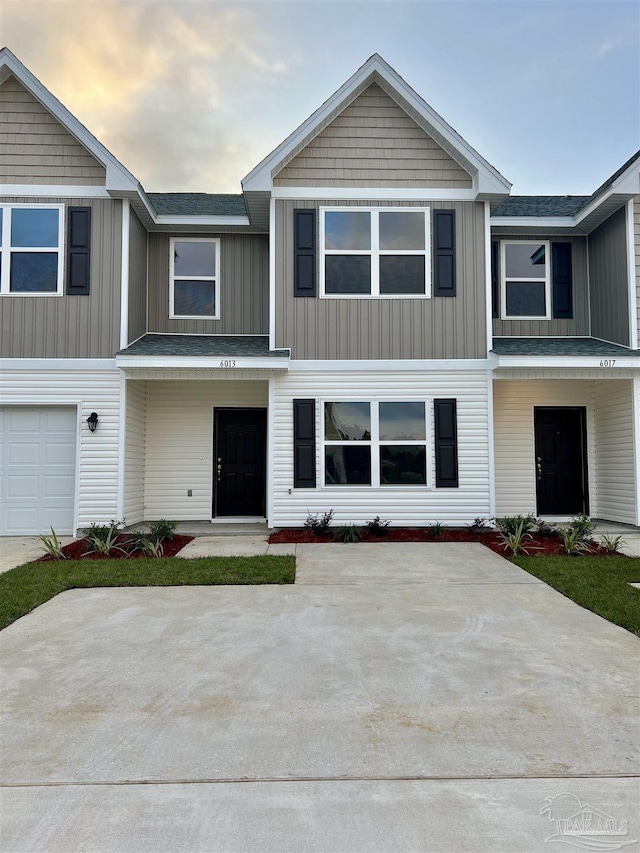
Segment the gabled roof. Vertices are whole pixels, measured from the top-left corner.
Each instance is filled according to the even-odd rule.
[[[360,94],[372,83],[376,83],[466,171],[473,177],[475,191],[481,195],[507,195],[512,185],[477,152],[396,73],[378,54],[373,54],[332,96],[243,179],[242,184],[244,192],[270,191],[276,173],[317,135]]]
[[[69,132],[82,145],[106,168],[106,189],[125,191],[138,190],[139,184],[137,180],[88,130],[56,97],[27,69],[7,47],[0,48],[0,84],[13,75]]]
[[[191,216],[195,215],[210,216],[247,216],[244,198],[242,194],[185,193],[146,193],[157,215],[181,215]]]

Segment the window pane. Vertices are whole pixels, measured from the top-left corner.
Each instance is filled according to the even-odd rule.
[[[348,440],[352,441],[363,440],[371,440],[371,429],[370,404],[366,402],[326,402],[325,407],[325,440]]]
[[[379,404],[379,427],[381,440],[426,440],[425,415],[425,404],[421,402],[392,402]]]
[[[325,214],[325,248],[331,250],[367,250],[371,248],[371,214],[367,212],[327,212]]]
[[[379,213],[379,237],[381,250],[425,250],[425,224],[423,212],[408,212]]]
[[[212,242],[174,242],[174,275],[179,276],[215,276],[216,272],[215,259],[216,244]]]
[[[51,209],[13,208],[11,215],[11,247],[58,247],[58,228],[59,214],[58,210]]]
[[[331,294],[371,294],[371,256],[351,256],[327,255],[325,259],[325,292]]]
[[[422,446],[380,446],[380,470],[381,484],[396,485],[426,485],[426,449]]]
[[[544,244],[507,244],[505,248],[506,268],[506,277],[525,278],[544,278],[546,269],[545,250]]]
[[[179,280],[174,282],[174,314],[185,316],[213,316],[215,312],[215,283],[208,281]]]
[[[380,265],[380,293],[398,295],[425,294],[425,261],[424,256],[390,256],[384,255],[379,257]]]
[[[331,446],[325,447],[325,480],[327,484],[371,485],[371,446],[344,445],[346,446]]]
[[[11,261],[11,267],[10,288],[11,292],[48,293],[57,291],[58,259],[58,253],[36,253],[21,252],[12,254]]]
[[[546,316],[545,291],[545,284],[541,282],[506,282],[506,316]]]

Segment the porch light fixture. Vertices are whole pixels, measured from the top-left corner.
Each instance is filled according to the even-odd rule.
[[[87,419],[87,423],[90,431],[93,432],[95,431],[98,423],[98,414],[93,411]]]

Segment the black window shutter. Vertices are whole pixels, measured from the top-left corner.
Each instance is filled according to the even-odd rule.
[[[315,209],[294,209],[294,297],[316,297],[316,213]]]
[[[316,404],[314,399],[293,399],[294,432],[294,488],[316,488],[316,459],[315,414]]]
[[[434,296],[443,296],[452,297],[456,295],[456,267],[455,226],[455,210],[435,210],[433,217],[434,276]]]
[[[492,318],[499,318],[500,295],[499,280],[499,241],[492,241],[491,246],[491,285],[492,307]]]
[[[91,207],[68,207],[67,243],[67,285],[66,290],[68,295],[88,295],[90,291],[90,253],[91,231]]]
[[[569,319],[573,317],[572,290],[572,243],[552,243],[552,271],[553,293],[553,318]]]
[[[457,429],[456,399],[435,399],[434,403],[435,435],[436,487],[458,487]]]

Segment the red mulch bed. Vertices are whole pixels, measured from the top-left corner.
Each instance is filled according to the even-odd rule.
[[[500,535],[494,531],[486,531],[476,532],[469,529],[444,529],[435,537],[428,528],[400,528],[390,527],[386,536],[379,538],[363,531],[360,542],[427,542],[431,543],[464,542],[478,542],[503,556],[508,555],[509,549],[505,547]],[[318,536],[309,530],[298,528],[286,528],[270,534],[269,543],[329,543],[334,541],[332,532],[324,536]],[[560,536],[545,536],[535,533],[526,541],[525,548],[530,555],[548,555],[565,554]],[[595,544],[587,553],[598,556],[609,556],[605,549]]]
[[[113,549],[108,556],[96,553],[87,553],[88,543],[87,538],[81,538],[61,548],[66,559],[90,559],[94,560],[107,559],[132,559],[147,557],[142,551],[138,550],[128,553]],[[193,540],[194,536],[174,535],[172,539],[163,541],[163,557],[173,557],[187,544]],[[122,546],[130,537],[126,534],[120,534],[116,540],[116,544]],[[47,561],[55,559],[47,554],[40,558],[39,561]]]

